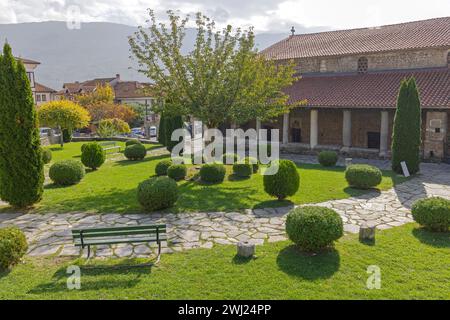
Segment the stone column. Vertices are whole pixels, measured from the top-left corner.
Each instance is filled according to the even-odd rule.
[[[351,110],[344,110],[343,113],[343,141],[343,147],[341,151],[343,152],[347,152],[349,151],[351,146],[352,146],[352,125],[351,114]]]
[[[380,138],[380,157],[386,157],[388,153],[388,145],[389,125],[389,115],[388,111],[383,110],[382,112],[381,110],[381,117]]]
[[[289,142],[289,113],[285,113],[283,117],[283,140],[283,144],[288,144]]]
[[[310,145],[311,149],[314,149],[318,144],[318,110],[316,109],[312,109],[310,113]]]

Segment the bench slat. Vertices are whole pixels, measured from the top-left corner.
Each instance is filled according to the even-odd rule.
[[[149,237],[145,238],[128,238],[106,239],[104,240],[100,239],[92,240],[94,239],[89,239],[86,241],[84,241],[84,245],[96,245],[111,244],[132,243],[140,243],[155,242],[157,241],[156,237]],[[164,235],[159,238],[160,241],[167,241],[167,239]],[[75,241],[74,244],[76,246],[81,246],[81,241]]]
[[[100,232],[117,231],[121,231],[142,230],[149,230],[153,229],[156,230],[157,228],[161,229],[159,230],[166,229],[166,225],[165,224],[162,224],[158,225],[142,225],[136,226],[116,227],[96,228],[76,229],[72,230],[72,234],[78,233],[79,234],[82,230],[84,235],[89,233],[92,232]]]
[[[103,232],[105,231],[93,232],[83,232],[83,239],[95,238],[108,237],[120,236],[145,235],[156,235],[157,233],[162,234],[166,232],[165,228],[163,229],[159,229],[159,231],[156,229],[131,230],[120,231],[109,231]],[[72,235],[75,240],[76,239],[81,238],[81,233],[76,233]]]

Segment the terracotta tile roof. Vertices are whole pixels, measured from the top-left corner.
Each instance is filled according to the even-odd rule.
[[[412,49],[436,47],[445,47],[450,46],[450,17],[440,18],[385,26],[374,28],[369,28],[335,31],[297,35],[289,37],[262,51],[262,54],[271,59],[279,60],[299,58],[335,56],[403,50]]]
[[[25,64],[35,64],[37,65],[42,64],[40,62],[29,59],[18,57],[16,57],[16,59],[21,61]]]
[[[95,87],[98,85],[103,85],[111,83],[111,82],[117,78],[114,77],[112,78],[99,78],[91,80],[84,81],[82,84],[83,84],[83,86]]]
[[[57,91],[55,90],[50,88],[39,83],[35,82],[35,92],[49,92],[54,93]]]
[[[357,108],[365,107],[374,108],[385,108],[383,107],[395,108],[401,80],[407,77],[414,76],[417,82],[423,108],[450,108],[450,68],[439,68],[435,69],[408,70],[396,71],[372,72],[365,74],[348,74],[324,75],[316,74],[306,75],[292,86],[284,91],[290,95],[290,104],[307,98],[307,106],[316,107]]]
[[[123,81],[119,82],[114,86],[115,96],[116,99],[131,98],[139,98],[148,97],[149,95],[146,89],[150,88],[151,84],[142,83],[135,81]]]

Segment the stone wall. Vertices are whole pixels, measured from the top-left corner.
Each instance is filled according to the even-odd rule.
[[[318,118],[319,130],[319,145],[342,145],[343,143],[342,139],[343,125],[343,110],[320,110]]]
[[[366,57],[368,60],[369,71],[382,70],[409,69],[418,68],[441,67],[448,66],[447,57],[450,48],[444,49],[429,49],[401,51],[361,55],[354,55],[335,57],[318,57],[297,59],[296,62],[300,73],[336,72],[356,72],[359,58]]]
[[[426,124],[424,146],[424,159],[442,159],[445,157],[446,149],[446,145],[448,122],[448,117],[447,112],[428,111],[425,118]]]

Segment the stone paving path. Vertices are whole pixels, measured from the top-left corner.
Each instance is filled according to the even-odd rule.
[[[71,228],[133,225],[163,223],[167,224],[169,241],[163,245],[163,252],[168,253],[195,248],[211,248],[216,244],[231,244],[246,240],[261,245],[267,242],[283,241],[287,238],[284,231],[285,215],[293,208],[288,208],[246,210],[245,213],[234,212],[228,213],[219,212],[174,214],[98,214],[76,213],[35,215],[31,214],[0,214],[0,227],[11,225],[19,226],[26,233],[30,246],[29,255],[35,256],[56,254],[62,256],[80,255],[80,251],[72,245]],[[423,164],[420,175],[385,192],[371,192],[362,196],[341,200],[329,201],[315,205],[333,208],[342,216],[346,232],[357,233],[362,222],[376,225],[378,229],[386,229],[412,222],[410,207],[415,200],[428,196],[441,196],[450,199],[450,165]],[[156,246],[125,244],[127,245],[99,246],[95,250],[95,257],[147,257],[155,252]]]

